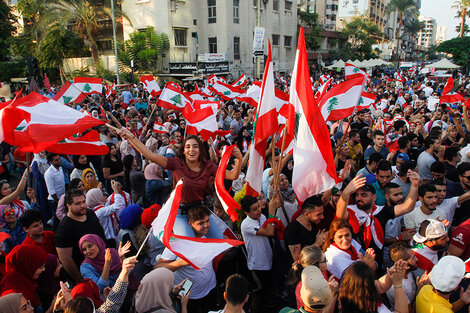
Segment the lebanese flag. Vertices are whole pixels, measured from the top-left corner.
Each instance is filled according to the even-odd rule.
[[[353,79],[347,80],[337,85],[328,91],[319,101],[318,106],[325,121],[336,121],[348,117],[352,115],[361,97],[363,90],[363,88],[366,77],[362,76]]]
[[[234,87],[221,81],[217,81],[212,87],[208,87],[211,91],[215,92],[221,98],[227,101],[236,98],[242,97],[246,94],[246,90],[241,89],[237,87]]]
[[[75,135],[64,139],[51,146],[47,147],[47,151],[59,154],[78,155],[105,155],[109,153],[109,147],[104,143],[100,141],[100,136],[97,130],[93,130],[80,137]]]
[[[187,98],[192,100],[190,101],[201,100],[205,100],[205,99],[201,92],[197,91],[193,91],[195,92],[183,92],[183,95]]]
[[[249,165],[247,170],[246,179],[247,184],[246,195],[258,196],[262,190],[262,175],[264,168],[267,144],[268,138],[277,132],[279,127],[278,122],[277,110],[275,103],[275,94],[273,66],[270,41],[268,38],[267,43],[268,52],[261,89],[260,102],[257,108],[253,134],[252,144],[250,146]]]
[[[183,185],[183,180],[180,180],[176,185],[169,198],[160,211],[157,217],[152,223],[152,227],[153,233],[160,242],[173,253],[190,264],[194,269],[198,270],[202,268],[212,261],[216,256],[230,248],[243,244],[241,241],[230,239],[222,239],[200,238],[177,235],[173,233],[173,228],[178,211],[181,198],[181,192]]]
[[[422,244],[421,244],[417,247],[412,249],[417,259],[417,267],[421,269],[430,273],[433,268],[435,264],[437,264],[439,259],[437,251],[435,251]],[[417,248],[420,246],[422,246],[421,248]]]
[[[234,87],[240,87],[246,84],[247,82],[246,76],[243,74],[231,85]]]
[[[257,107],[258,105],[259,100],[261,92],[261,83],[260,81],[256,81],[247,89],[246,94],[242,97],[238,98],[240,101],[248,103],[254,107]]]
[[[214,85],[218,80],[219,82],[219,80],[215,74],[212,74],[212,75],[208,77],[208,81],[210,85]]]
[[[61,140],[82,132],[92,127],[104,124],[104,122],[62,104],[56,101],[43,96],[36,92],[32,92],[26,96],[18,99],[1,110],[0,129],[0,140],[3,140],[11,145],[19,147],[22,151],[38,153]]]
[[[50,83],[48,78],[46,74],[44,74],[44,86],[51,92],[52,92]]]
[[[351,244],[351,248],[347,250],[340,249],[336,244],[331,244],[325,252],[325,256],[327,261],[327,268],[330,273],[338,280],[340,279],[345,269],[355,262],[359,260],[358,252],[365,253],[361,246],[356,240],[352,239]]]
[[[374,104],[376,99],[376,95],[374,94],[363,91],[359,100],[357,107],[357,111],[358,111],[369,108],[370,106]]]
[[[145,76],[141,76],[140,79],[144,86],[144,88],[151,96],[155,98],[159,95],[160,95],[161,91],[160,87],[154,78],[153,75],[147,75]]]
[[[85,99],[86,95],[81,92],[74,84],[68,81],[64,84],[64,85],[59,91],[52,99],[64,105],[71,103],[71,102],[80,103]]]
[[[400,92],[396,102],[398,104],[402,107],[405,108],[407,107],[407,103],[405,99],[401,93]]]
[[[455,103],[464,103],[465,101],[464,97],[461,95],[457,93],[452,91],[454,84],[454,79],[450,76],[447,81],[440,98],[439,103],[439,104],[444,103],[450,103],[448,104]]]
[[[347,80],[360,77],[368,76],[366,72],[357,67],[352,64],[348,63],[345,63],[345,76],[346,80]]]
[[[163,125],[159,123],[156,122],[154,123],[153,132],[158,133],[169,133],[169,130]]]
[[[410,74],[414,74],[417,70],[417,66],[414,66],[410,68],[406,71]]]
[[[186,106],[191,104],[191,101],[186,97],[183,94],[179,89],[175,87],[173,83],[168,82],[165,86],[160,95],[157,105],[168,109],[172,109],[180,111],[183,111]]]
[[[102,78],[90,77],[75,77],[74,80],[74,86],[86,95],[95,94],[102,94],[103,86],[103,82]]]
[[[106,93],[106,99],[108,99],[112,94],[116,94],[116,86],[114,82],[113,83],[107,90]]]
[[[294,165],[292,181],[292,185],[300,206],[308,196],[309,197],[331,188],[335,185],[337,178],[329,133],[324,119],[314,99],[312,89],[309,73],[309,68],[305,43],[303,26],[300,29],[295,63],[291,81],[290,92],[290,102],[295,109],[296,115],[294,120],[298,120],[298,128],[293,156],[294,160]],[[296,135],[291,132],[296,129],[294,123],[289,123],[289,132],[294,136]]]
[[[324,84],[328,81],[329,77],[325,75],[321,75],[319,78],[319,79],[322,85],[323,84]]]
[[[400,82],[404,83],[407,81],[399,74],[401,73],[397,73],[397,81]]]
[[[286,127],[292,128],[289,126],[291,125],[295,128],[295,122],[291,122],[290,124],[286,124],[289,119],[289,114],[292,114],[290,121],[295,121],[294,109],[292,104],[288,103],[282,107],[278,112],[279,130],[279,135],[282,139],[275,143],[277,148],[282,149],[282,143],[284,134],[287,130],[286,139],[284,149],[284,155],[293,153],[294,143],[294,136],[291,135],[296,131],[288,132]]]
[[[318,102],[326,93],[328,89],[331,85],[332,83],[332,79],[330,78],[323,84],[321,86],[318,90],[315,95],[315,100]]]
[[[230,196],[229,192],[225,189],[224,184],[225,175],[228,162],[235,146],[236,145],[230,146],[225,146],[222,153],[222,157],[216,174],[215,181],[215,187],[217,195],[224,209],[231,219],[233,223],[234,222],[238,221],[238,212],[236,212],[241,210],[241,206]]]
[[[201,94],[204,96],[209,97],[211,97],[213,92],[207,87],[205,87],[205,88],[201,90]]]
[[[185,130],[186,134],[196,135],[200,134],[205,141],[214,136],[215,135],[227,135],[230,131],[218,131],[217,114],[219,102],[215,102],[204,100],[197,100],[192,103],[192,106],[186,106],[182,113],[186,120],[186,126]]]

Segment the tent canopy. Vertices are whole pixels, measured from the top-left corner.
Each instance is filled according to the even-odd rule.
[[[461,67],[457,65],[452,63],[452,62],[445,58],[435,63],[434,63],[426,65],[425,67],[427,68],[446,69],[453,69]]]

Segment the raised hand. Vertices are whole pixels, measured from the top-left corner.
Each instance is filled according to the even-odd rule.
[[[124,246],[122,246],[122,242],[119,243],[118,252],[119,255],[122,260],[125,256],[130,250],[131,242],[129,241],[127,241]]]
[[[111,252],[109,248],[108,247],[105,251],[105,264],[104,266],[106,267],[110,267],[112,264],[112,257]]]
[[[343,194],[345,194],[350,195],[354,193],[359,189],[364,186],[366,182],[366,178],[361,175],[359,175],[352,179],[351,181],[346,187],[343,192]]]
[[[420,181],[420,177],[418,173],[409,169],[407,173],[407,177],[411,180],[410,181],[414,187],[419,187]]]
[[[430,276],[427,271],[420,277],[417,277],[416,279],[416,283],[418,291],[425,285],[431,284],[430,283]]]

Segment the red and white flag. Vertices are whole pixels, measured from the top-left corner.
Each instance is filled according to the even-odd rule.
[[[4,140],[11,145],[19,147],[22,151],[38,153],[61,140],[82,132],[92,127],[104,124],[101,120],[92,117],[39,94],[34,91],[26,96],[18,99],[1,110],[0,129],[0,140]]]
[[[116,86],[114,82],[113,83],[110,87],[107,88],[106,93],[106,99],[108,99],[112,94],[116,94],[117,90],[116,92]]]
[[[324,119],[314,99],[311,84],[304,35],[304,30],[302,26],[300,29],[296,56],[290,89],[290,102],[293,106],[297,115],[295,119],[299,119],[293,156],[294,158],[294,165],[292,181],[292,185],[297,198],[300,204],[309,197],[331,188],[335,185],[337,178],[329,133]],[[289,131],[292,131],[292,127],[289,127]]]
[[[260,102],[257,108],[252,143],[250,146],[249,165],[247,170],[246,179],[247,184],[246,195],[258,196],[262,190],[262,175],[264,168],[266,151],[268,138],[277,132],[279,128],[277,113],[277,109],[275,103],[275,92],[273,66],[270,42],[268,38],[267,47],[268,51],[261,89]]]
[[[354,65],[349,63],[345,63],[345,76],[347,80],[351,79],[365,76],[367,77],[368,76],[367,73]]]
[[[413,66],[406,71],[410,74],[415,74],[415,73],[417,70],[417,66],[415,66],[417,65]]]
[[[168,109],[172,109],[180,111],[183,111],[186,106],[191,104],[191,100],[188,99],[179,89],[175,87],[173,83],[168,82],[165,87],[162,91],[158,100],[157,105]]]
[[[244,97],[245,93],[246,95],[246,90],[241,89],[237,87],[234,87],[219,80],[211,87],[209,87],[209,89],[216,93],[222,99],[227,101],[236,98]]]
[[[397,81],[400,82],[405,83],[406,81],[407,80],[403,78],[400,73],[397,72]]]
[[[246,84],[247,82],[246,76],[243,74],[231,85],[234,87],[240,87]]]
[[[369,108],[370,106],[374,104],[376,99],[376,95],[374,94],[363,91],[359,100],[357,107],[357,111],[358,111]]]
[[[178,211],[181,198],[181,192],[183,185],[183,180],[180,180],[176,185],[169,198],[160,211],[157,217],[152,223],[152,227],[153,233],[160,242],[173,253],[190,264],[196,270],[202,268],[212,261],[216,256],[230,248],[243,244],[241,241],[230,239],[220,239],[200,238],[177,235],[173,233],[173,228]]]
[[[192,104],[192,106],[186,106],[182,113],[186,120],[186,126],[185,130],[186,134],[196,135],[200,134],[204,140],[207,140],[215,135],[225,135],[229,133],[229,131],[218,131],[217,114],[218,110],[219,102],[215,102],[204,100],[195,100]]]
[[[169,133],[169,130],[163,125],[159,123],[156,122],[154,123],[153,132],[160,133]]]
[[[255,107],[257,107],[259,100],[259,99],[261,92],[261,83],[260,81],[256,81],[248,88],[244,97],[238,98],[241,102],[246,102]]]
[[[161,91],[160,87],[154,78],[153,75],[147,75],[145,76],[141,76],[140,79],[144,86],[144,88],[151,96],[155,98],[159,95],[160,95]]]
[[[50,83],[48,78],[46,74],[44,74],[44,86],[50,91],[48,92],[52,92]]]
[[[362,76],[353,79],[347,80],[337,85],[328,91],[320,100],[318,104],[325,121],[336,121],[351,116],[355,110],[363,91],[364,84],[366,77]]]
[[[105,155],[109,153],[109,147],[104,143],[100,141],[100,136],[97,130],[93,130],[80,137],[75,135],[71,137],[62,140],[51,146],[47,147],[47,151],[59,154],[78,155]]]
[[[64,85],[59,91],[52,99],[64,105],[68,104],[72,102],[79,103],[83,101],[85,99],[86,95],[81,92],[74,84],[68,81],[64,84]]]
[[[429,273],[430,273],[434,266],[434,265],[438,263],[439,259],[437,251],[435,251],[426,246],[422,244],[421,244],[414,248],[413,247],[413,251],[417,259],[417,264],[416,264],[418,268],[428,272]]]
[[[208,77],[208,82],[210,85],[214,85],[217,81],[219,81],[218,77],[214,74],[212,74],[212,75]]]
[[[226,171],[227,165],[234,149],[235,145],[231,146],[225,146],[222,155],[220,163],[216,174],[215,181],[215,187],[217,195],[225,211],[230,217],[233,223],[234,222],[238,221],[238,215],[237,211],[241,209],[240,205],[234,200],[224,186],[224,182]]]
[[[323,84],[321,86],[318,90],[315,95],[315,98],[316,102],[320,101],[321,98],[325,95],[332,83],[332,79],[330,78]]]
[[[407,107],[407,103],[405,99],[401,93],[400,92],[396,102],[398,104],[402,107],[405,108]]]
[[[439,104],[444,103],[450,103],[448,104],[455,103],[464,103],[465,101],[464,97],[461,95],[457,93],[452,91],[452,90],[454,86],[454,79],[450,76],[449,76],[447,81],[440,98],[439,103]]]
[[[321,75],[319,78],[321,84],[325,84],[328,80],[330,78],[326,75]]]
[[[93,94],[102,94],[103,88],[103,82],[102,78],[90,77],[75,77],[74,80],[74,86],[86,95]]]

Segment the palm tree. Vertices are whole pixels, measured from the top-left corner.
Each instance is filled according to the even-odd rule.
[[[399,60],[399,52],[401,33],[401,29],[403,26],[404,18],[407,13],[413,15],[411,16],[417,17],[417,12],[418,8],[417,5],[416,0],[390,0],[387,6],[386,10],[389,14],[393,12],[397,12],[399,19],[399,23],[397,39],[396,54],[397,60]]]
[[[454,2],[454,5],[452,5],[452,8],[456,8],[458,11],[458,17],[460,17],[461,21],[460,26],[460,30],[459,37],[463,37],[464,35],[464,31],[465,27],[466,17],[468,14],[469,9],[470,5],[470,0],[458,0]]]
[[[98,49],[96,39],[103,27],[100,21],[112,19],[112,16],[109,1],[116,1],[114,0],[108,0],[103,4],[103,0],[58,0],[47,6],[47,13],[40,22],[41,28],[45,34],[59,30],[72,29],[83,39],[89,50],[93,59],[95,66],[99,63]],[[125,17],[117,5],[114,13],[116,17]]]
[[[410,35],[412,39],[412,49],[414,52],[414,47],[416,35],[418,33],[425,28],[425,23],[416,19],[413,19],[409,21],[404,23],[404,33],[406,33]]]

